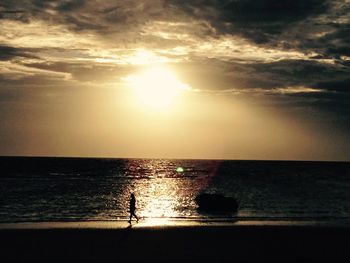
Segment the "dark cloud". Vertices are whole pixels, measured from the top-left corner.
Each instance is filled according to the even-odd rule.
[[[219,15],[218,19],[224,22],[234,22],[242,24],[254,24],[258,22],[273,22],[280,21],[284,23],[303,19],[307,16],[325,11],[327,7],[327,1],[323,0],[311,0],[307,1],[297,0],[286,0],[282,1],[274,0],[200,0],[193,1],[175,0],[168,0],[167,3],[172,6],[175,6],[184,10],[194,16],[213,17]]]
[[[41,19],[48,22],[65,25],[70,29],[74,31],[78,31],[91,30],[98,34],[103,34],[126,30],[136,30],[146,22],[154,18],[163,16],[161,1],[141,1],[137,0],[127,1],[107,1],[103,2],[92,0],[93,1],[79,0],[70,0],[66,1],[52,0],[45,1],[37,0],[3,0],[0,4],[0,10],[7,10],[20,9],[25,11],[22,17],[18,17],[14,16],[9,19],[20,20],[26,22],[35,19]]]
[[[300,20],[303,20],[310,16],[326,12],[328,7],[328,2],[325,0],[312,0],[308,1],[300,0],[287,0],[283,1],[275,0],[213,0],[209,1],[203,0],[192,1],[172,0],[167,0],[168,5],[182,10],[192,17],[209,21],[212,26],[215,27],[218,33],[224,33],[239,34],[257,43],[262,43],[269,42],[270,39],[284,31],[287,26]]]
[[[38,69],[42,69],[55,72],[67,73],[71,74],[73,80],[76,80],[80,82],[93,82],[98,84],[113,81],[118,81],[122,77],[132,72],[133,67],[125,67],[117,66],[112,64],[88,63],[70,62],[72,63],[64,62],[54,62],[56,63],[48,62],[42,62],[38,63],[26,63],[25,66]]]
[[[0,14],[21,14],[25,12],[21,10],[2,10],[4,11],[0,11]]]
[[[314,87],[321,89],[329,90],[333,91],[340,92],[350,93],[350,78],[344,78],[346,79],[336,80],[332,81],[320,82],[314,85]],[[349,105],[350,107],[350,104]]]
[[[59,4],[57,9],[63,11],[74,11],[79,9],[85,5],[86,1],[87,0],[70,0],[68,1],[63,1],[63,2]]]
[[[7,10],[5,11],[0,11],[0,20],[5,19],[13,19],[20,20],[24,22],[24,21],[28,21],[27,17],[25,13],[25,11],[19,10]]]
[[[18,20],[24,22],[29,22],[30,5],[29,5],[28,1],[24,0],[25,1],[12,0],[14,1],[8,0],[2,0],[0,3],[0,19],[9,19]]]
[[[60,23],[65,23],[73,29],[77,28],[80,30],[86,28],[81,26],[83,20],[87,26],[89,22],[97,27],[88,26],[86,29],[94,29],[99,30],[101,26],[106,26],[115,24],[121,26],[125,23],[130,27],[143,24],[148,21],[158,20],[173,21],[177,21],[184,18],[183,14],[192,19],[208,21],[215,28],[217,33],[227,33],[240,34],[257,42],[261,41],[265,38],[278,34],[285,29],[285,27],[293,23],[321,13],[327,13],[329,6],[328,1],[324,0],[286,0],[282,1],[274,0],[196,0],[192,1],[176,0],[163,0],[141,1],[137,0],[127,1],[109,1],[101,2],[81,0],[58,1],[54,0],[43,1],[39,0],[3,0],[0,4],[0,8],[4,10],[24,10],[27,15],[54,21]],[[55,12],[55,14],[48,12],[50,10]]]
[[[336,29],[335,32],[326,35],[318,40],[319,41],[319,45],[322,45],[325,54],[326,54],[332,57],[338,58],[338,59],[343,55],[349,56],[350,54],[350,23],[348,24],[343,24]]]
[[[251,78],[251,79],[255,80],[254,86],[259,86],[260,81],[264,83],[269,82],[272,88],[295,86],[304,86],[308,87],[321,81],[332,81],[345,78],[350,74],[350,69],[336,64],[327,64],[316,61],[308,60],[282,60],[276,62],[255,64],[251,66],[255,71]]]
[[[76,31],[91,30],[101,31],[106,32],[104,31],[108,29],[108,27],[104,26],[105,25],[94,23],[89,17],[69,15],[65,17],[64,18],[64,23],[68,25],[69,25],[70,28]]]
[[[18,48],[13,47],[0,44],[0,61],[10,60],[17,57],[31,58],[35,58],[38,57],[30,53],[30,49]]]
[[[312,0],[308,1],[298,0],[287,0],[283,1],[275,0],[212,0],[208,1],[202,0],[193,1],[171,0],[166,0],[167,7],[182,11],[192,18],[206,21],[216,30],[207,32],[215,35],[228,34],[242,37],[257,45],[264,46],[268,48],[276,48],[286,50],[296,50],[306,54],[317,54],[313,59],[334,59],[348,67],[348,62],[344,60],[342,56],[349,56],[350,52],[350,26],[348,18],[350,15],[350,5],[342,0],[331,1],[325,0]]]

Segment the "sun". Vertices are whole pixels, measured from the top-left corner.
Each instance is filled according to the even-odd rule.
[[[168,107],[172,105],[179,93],[185,90],[189,90],[189,85],[183,83],[177,79],[175,74],[167,68],[163,67],[157,67],[153,68],[150,68],[144,71],[139,74],[130,75],[125,78],[126,82],[131,85],[131,86],[142,103],[152,108],[159,109],[163,109]]]

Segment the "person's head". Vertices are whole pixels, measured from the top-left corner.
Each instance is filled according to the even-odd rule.
[[[134,193],[131,193],[130,197],[132,198],[136,198],[135,197]]]

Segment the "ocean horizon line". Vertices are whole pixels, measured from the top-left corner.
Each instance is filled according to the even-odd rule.
[[[56,158],[59,159],[100,159],[123,160],[127,159],[134,160],[168,160],[191,161],[239,161],[246,162],[244,161],[265,162],[305,162],[326,163],[350,163],[350,159],[348,160],[330,160],[296,159],[227,159],[213,158],[209,159],[205,158],[182,158],[176,157],[172,158],[168,157],[125,157],[103,156],[76,156],[70,155],[72,156],[48,155],[0,155],[0,158],[40,158],[45,159],[43,158],[52,159]]]

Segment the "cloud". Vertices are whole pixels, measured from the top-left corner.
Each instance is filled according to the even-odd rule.
[[[270,47],[285,51],[299,51],[305,53],[312,53],[316,56],[328,57],[332,54],[345,54],[348,50],[347,46],[348,26],[345,18],[341,20],[333,18],[346,17],[349,13],[349,7],[341,0],[334,1],[318,0],[288,0],[284,1],[270,0],[208,0],[182,1],[178,0],[118,1],[85,1],[81,0],[69,1],[41,1],[37,0],[15,1],[4,0],[0,5],[3,10],[23,9],[27,20],[31,23],[40,20],[52,25],[59,25],[79,34],[89,32],[97,36],[109,46],[128,46],[137,44],[153,48],[162,45],[191,45],[192,40],[202,41],[209,37],[232,36],[250,41],[255,45]]]
[[[257,79],[263,82],[268,81],[272,82],[272,86],[278,87],[283,86],[298,86],[303,85],[310,86],[321,81],[327,81],[336,80],[340,78],[344,78],[350,73],[350,69],[337,64],[329,64],[321,63],[316,60],[284,60],[276,62],[256,64],[252,66],[255,70],[256,74],[261,78]]]
[[[26,64],[26,67],[37,69],[45,70],[59,73],[63,73],[70,74],[71,79],[79,82],[84,83],[88,82],[98,84],[113,83],[117,83],[121,77],[131,73],[134,69],[134,67],[129,67],[121,66],[113,64],[101,63],[93,63],[76,62],[72,63],[58,62],[54,63],[48,62],[42,62],[38,63],[30,63]]]
[[[208,24],[208,34],[218,37],[229,35],[242,38],[249,41],[254,45],[286,52],[300,52],[312,56],[316,59],[325,60],[323,59],[336,60],[348,66],[350,37],[350,6],[347,1],[339,0],[335,1],[317,0],[308,1],[296,0],[291,1],[265,0],[242,0],[238,1],[234,0],[230,1],[215,0],[207,1],[202,0],[192,1],[170,0],[166,2],[168,6],[186,14],[189,17],[196,21],[201,21]]]
[[[261,43],[270,42],[270,39],[284,31],[286,27],[298,21],[303,20],[310,16],[326,12],[328,7],[327,1],[323,0],[312,0],[308,1],[298,0],[288,0],[284,1],[272,0],[243,0],[239,1],[231,0],[213,0],[209,1],[203,0],[192,1],[172,0],[166,1],[168,5],[182,10],[190,16],[199,19],[207,20],[216,30],[217,34],[238,34],[247,38],[256,43]]]
[[[9,60],[10,60],[17,57],[28,58],[36,58],[38,57],[32,54],[31,54],[29,49],[25,49],[17,48],[0,44],[0,61]]]
[[[35,73],[52,72],[70,74],[72,79],[79,82],[113,80],[135,68],[140,59],[137,55],[141,48],[153,55],[143,59],[148,62],[157,61],[167,62],[175,67],[199,89],[224,90],[237,89],[250,91],[282,90],[283,88],[308,87],[317,89],[325,83],[330,83],[346,81],[346,76],[349,72],[349,4],[341,0],[334,1],[318,0],[303,1],[299,0],[208,0],[183,1],[177,0],[123,1],[95,1],[73,0],[69,1],[5,0],[0,3],[0,12],[10,12],[22,9],[20,18],[15,16],[3,20],[4,33],[0,38],[0,60],[11,60],[11,67],[17,71]],[[204,77],[208,82],[190,79],[181,68],[185,68]],[[331,86],[320,89],[331,90]]]
[[[347,78],[339,79],[341,80],[336,79],[333,81],[331,81],[319,82],[314,85],[314,87],[327,90],[336,91],[334,92],[350,93],[350,78],[346,77]]]
[[[85,0],[70,0],[66,1],[61,1],[63,2],[58,4],[57,9],[62,11],[69,12],[77,10],[81,8],[85,5],[87,1]]]
[[[35,19],[43,20],[55,24],[65,25],[70,29],[74,31],[94,31],[101,34],[117,32],[121,32],[127,28],[133,31],[141,25],[154,17],[158,17],[162,16],[162,1],[158,0],[144,1],[133,0],[131,1],[102,1],[93,0],[89,1],[83,0],[57,1],[26,0],[22,1],[3,0],[0,6],[3,10],[22,9],[25,11],[25,17],[27,21],[31,21]],[[13,17],[14,21],[19,18]],[[117,27],[112,28],[113,24]]]

